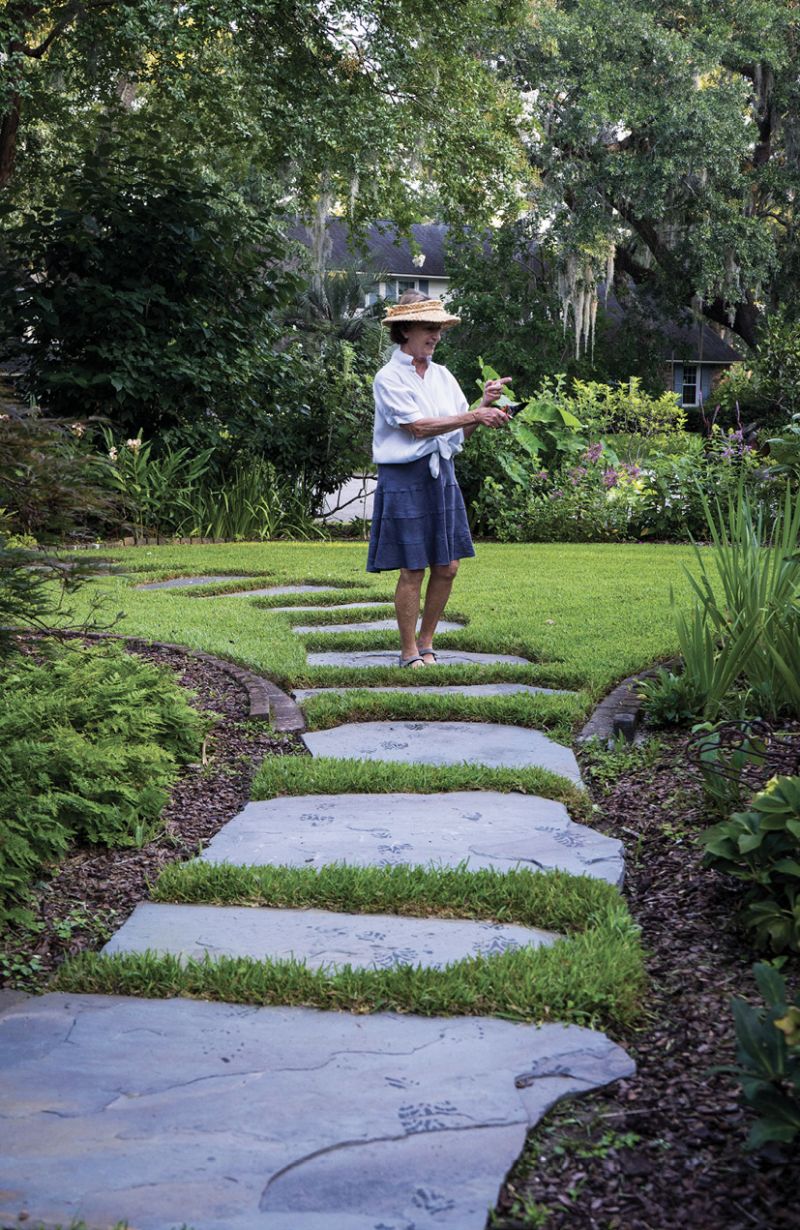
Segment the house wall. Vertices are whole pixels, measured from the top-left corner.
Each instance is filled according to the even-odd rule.
[[[379,297],[392,299],[399,298],[398,289],[401,294],[405,289],[414,289],[426,294],[433,299],[447,299],[448,278],[425,278],[423,270],[412,279],[410,276],[397,275],[378,284],[377,293]],[[374,302],[374,296],[370,301]]]
[[[683,402],[682,397],[684,386],[684,367],[691,367],[695,369],[697,374],[697,386],[703,405],[711,400],[713,389],[723,373],[728,370],[730,364],[691,363],[675,362],[672,368],[672,389],[681,399],[681,403],[690,406],[700,404],[700,397],[694,402]]]

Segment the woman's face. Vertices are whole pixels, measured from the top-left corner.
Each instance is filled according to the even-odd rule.
[[[407,327],[407,338],[401,349],[415,359],[424,359],[432,357],[436,346],[441,338],[442,329],[440,324],[421,323],[410,323]]]

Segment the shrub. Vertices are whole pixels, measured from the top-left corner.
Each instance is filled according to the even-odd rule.
[[[756,1149],[771,1141],[790,1143],[800,1134],[800,995],[790,1005],[784,979],[773,965],[759,963],[752,968],[765,1004],[765,1008],[755,1008],[740,998],[732,1001],[736,1032],[738,1067],[729,1069],[741,1082],[743,1098],[759,1115],[748,1136],[747,1149]]]
[[[749,886],[741,918],[744,926],[755,933],[755,941],[761,949],[767,946],[778,952],[788,949],[800,952],[800,776],[778,776],[772,778],[764,789],[755,795],[748,809],[734,814],[702,835],[700,841],[705,850],[704,863],[738,879]]]
[[[37,658],[18,657],[7,672],[0,701],[0,911],[24,900],[33,877],[60,857],[74,839],[112,846],[141,844],[153,834],[178,764],[196,756],[208,724],[192,707],[169,673],[131,656],[114,644],[90,649],[37,644]]]
[[[617,386],[595,382],[574,381],[572,388],[573,410],[587,431],[594,435],[633,433],[646,438],[657,437],[665,438],[683,431],[686,424],[686,416],[675,393],[666,391],[656,396],[643,392],[640,378],[632,377],[629,381]]]

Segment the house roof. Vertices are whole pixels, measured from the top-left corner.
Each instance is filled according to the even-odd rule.
[[[413,224],[410,229],[419,254],[425,257],[423,264],[415,264],[408,239],[398,237],[397,229],[392,223],[383,221],[369,227],[363,241],[357,242],[349,240],[347,220],[339,218],[329,218],[326,231],[331,248],[326,262],[331,269],[342,268],[363,261],[363,272],[382,272],[391,276],[446,278],[444,255],[444,243],[448,226],[438,223]],[[298,225],[289,230],[290,237],[310,246],[309,227]]]
[[[690,311],[684,309],[677,320],[665,319],[657,307],[651,304],[648,315],[653,329],[661,334],[663,339],[662,355],[668,360],[725,364],[742,361],[743,356],[709,325],[696,320]],[[621,325],[625,319],[626,309],[620,302],[613,290],[609,292],[607,305],[604,298],[604,287],[600,286],[600,303],[612,322]],[[639,305],[647,304],[645,299],[639,295]]]
[[[411,246],[407,238],[399,237],[396,226],[386,220],[369,226],[362,241],[351,240],[346,219],[331,216],[327,223],[327,235],[330,246],[327,262],[329,268],[340,269],[356,263],[363,272],[382,273],[391,277],[448,278],[445,260],[445,245],[448,227],[441,223],[413,224],[410,229],[419,253],[426,257],[422,265],[413,263]],[[664,339],[663,354],[665,359],[726,364],[741,361],[743,356],[711,327],[696,321],[689,311],[685,311],[679,320],[667,320],[653,304],[650,315],[654,329],[661,333]],[[627,311],[612,289],[606,304],[602,284],[599,301],[611,320],[623,324]],[[295,225],[289,232],[291,238],[310,246],[310,231],[307,226]],[[541,265],[538,253],[531,252],[533,264]]]

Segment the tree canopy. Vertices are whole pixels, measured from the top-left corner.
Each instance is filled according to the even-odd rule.
[[[5,60],[0,106],[0,185],[10,185],[21,170],[30,184],[52,168],[54,158],[90,145],[93,127],[111,111],[144,141],[167,149],[171,158],[193,157],[242,181],[249,176],[269,178],[293,204],[302,207],[315,200],[348,202],[355,223],[391,216],[401,225],[425,211],[443,210],[486,218],[515,191],[525,163],[517,129],[518,102],[513,91],[491,69],[493,33],[519,5],[464,0],[436,7],[418,0],[70,0],[45,3],[11,0],[0,17],[0,38]]]
[[[509,43],[501,68],[525,101],[528,153],[538,179],[537,208],[548,216],[563,253],[562,299],[578,311],[586,311],[586,293],[612,264],[677,303],[694,304],[710,319],[732,327],[749,345],[756,342],[760,317],[795,295],[798,267],[796,201],[800,167],[800,9],[794,0],[692,0],[654,5],[648,0],[537,0]]]

